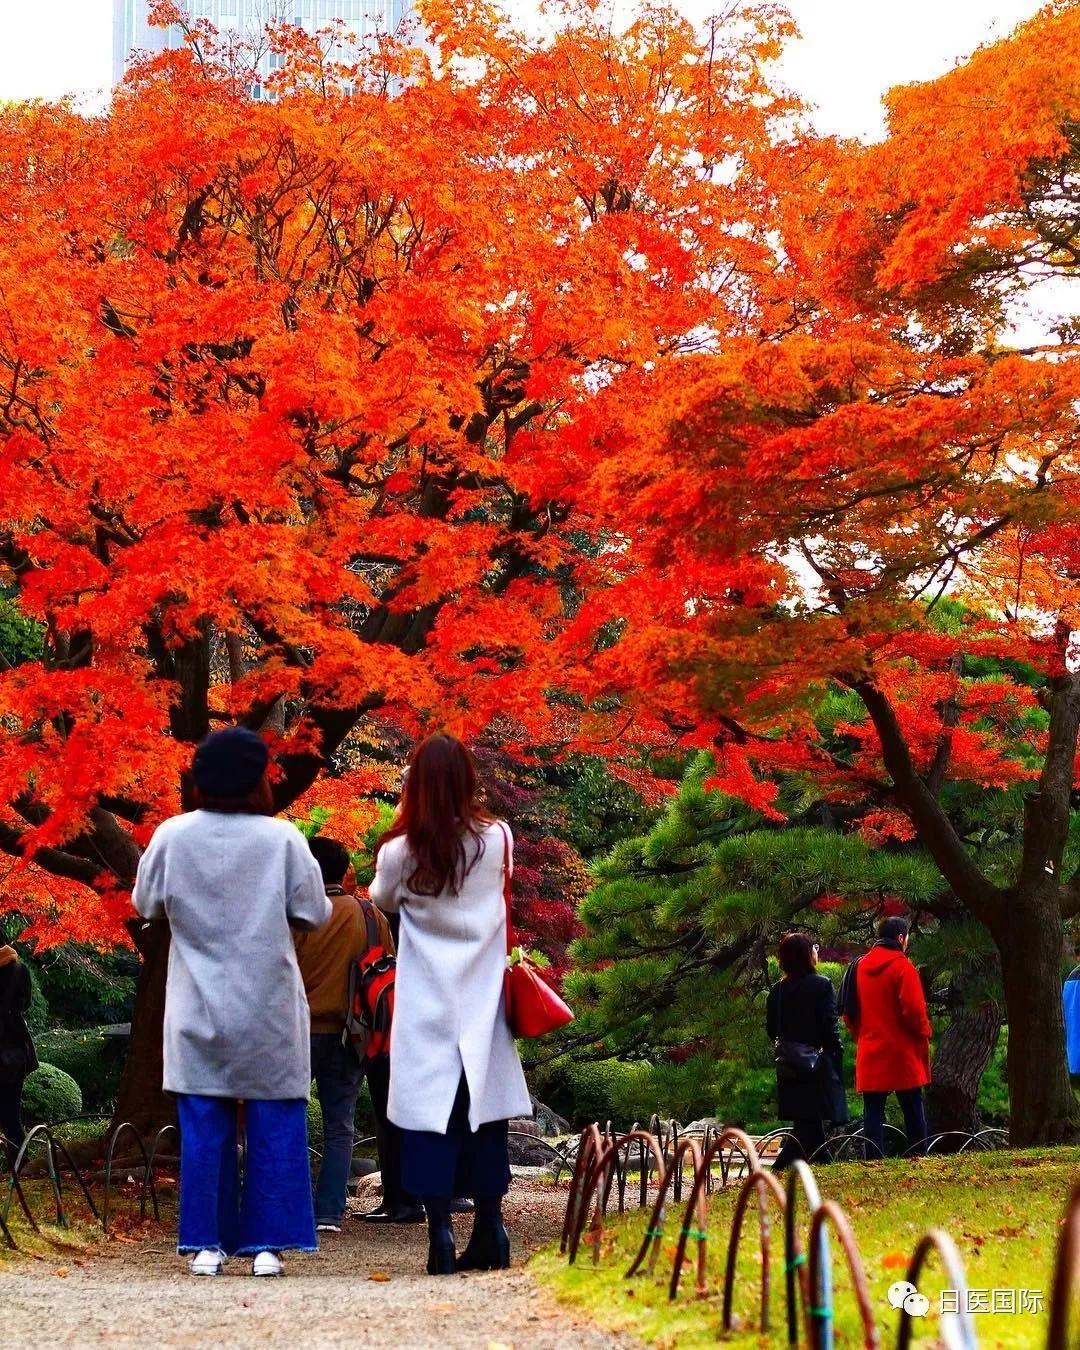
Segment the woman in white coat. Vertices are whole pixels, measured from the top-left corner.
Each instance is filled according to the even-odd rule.
[[[505,1268],[509,1263],[509,1244],[501,1213],[502,1199],[509,1187],[508,1118],[531,1113],[530,1099],[505,1010],[506,931],[504,878],[512,866],[512,837],[506,824],[487,815],[477,801],[477,780],[472,758],[460,742],[446,734],[426,739],[413,754],[398,818],[380,841],[370,895],[384,910],[401,913],[388,1111],[391,1121],[402,1129],[402,1182],[406,1190],[423,1198],[429,1221],[429,1274],[449,1274],[456,1270]],[[471,1195],[477,1203],[473,1234],[461,1256],[456,1258],[449,1203],[457,1195]]]

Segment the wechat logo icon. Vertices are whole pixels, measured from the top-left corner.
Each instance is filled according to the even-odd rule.
[[[890,1306],[898,1311],[903,1310],[913,1317],[924,1317],[929,1313],[930,1305],[928,1298],[918,1292],[917,1287],[908,1281],[896,1281],[890,1287],[887,1295]]]

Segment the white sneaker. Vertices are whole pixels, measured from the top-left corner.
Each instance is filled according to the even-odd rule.
[[[252,1275],[258,1277],[277,1277],[283,1275],[283,1264],[277,1255],[269,1250],[257,1254],[254,1258],[252,1268]]]
[[[193,1256],[190,1263],[190,1273],[194,1276],[217,1276],[221,1274],[225,1260],[224,1253],[219,1249],[204,1249]]]
[[[341,1226],[333,1223],[320,1223],[316,1225],[316,1232],[340,1233],[342,1230]]]

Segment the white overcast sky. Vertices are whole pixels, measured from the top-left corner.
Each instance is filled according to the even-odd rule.
[[[788,0],[788,6],[803,32],[802,40],[792,46],[783,63],[783,77],[818,108],[815,120],[820,130],[869,137],[882,134],[881,93],[896,84],[935,77],[983,42],[1000,36],[1040,8],[1040,0],[863,0]],[[112,0],[0,0],[0,98],[56,97],[66,93],[90,94],[107,89],[111,71]],[[681,0],[681,7],[696,20],[721,7],[717,0]],[[510,9],[525,15],[530,0],[509,0]]]

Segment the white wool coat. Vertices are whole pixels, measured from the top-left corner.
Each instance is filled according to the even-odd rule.
[[[468,868],[459,893],[414,894],[406,883],[415,865],[405,837],[395,837],[380,850],[370,896],[384,911],[401,913],[391,1059],[388,1117],[401,1128],[444,1134],[463,1071],[470,1093],[469,1123],[473,1132],[483,1123],[531,1114],[530,1097],[505,1011],[506,928],[504,892],[504,822],[495,822],[465,840]]]
[[[171,932],[164,1025],[164,1090],[176,1093],[254,1100],[307,1099],[310,1087],[310,1019],[289,925],[309,929],[321,926],[333,914],[320,871],[302,834],[287,821],[249,814],[224,814],[199,810],[174,817],[157,828],[139,865],[133,896],[134,907],[144,919],[168,918]]]

